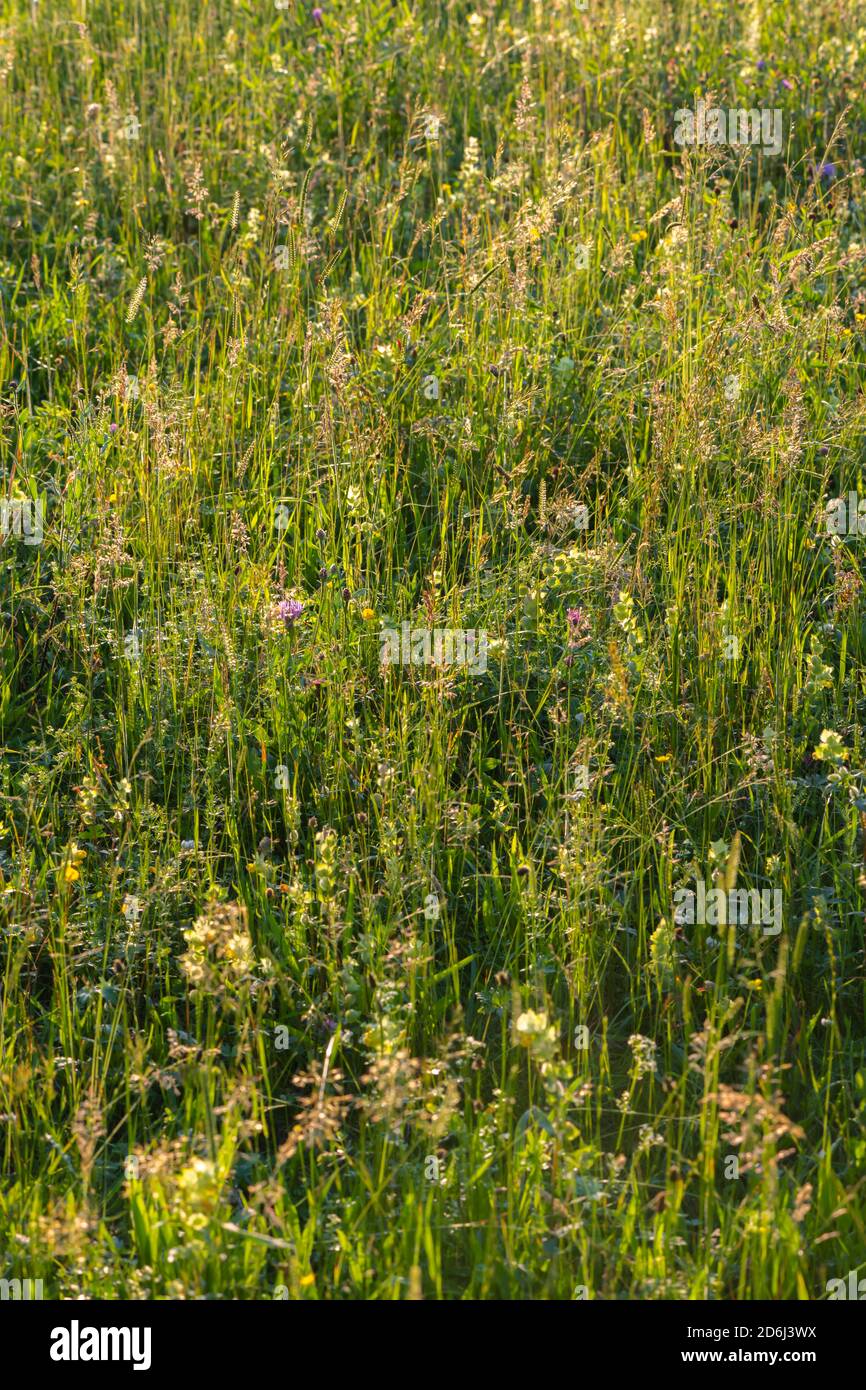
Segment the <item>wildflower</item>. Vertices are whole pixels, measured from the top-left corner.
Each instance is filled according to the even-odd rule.
[[[316,845],[316,884],[320,900],[326,902],[334,898],[336,883],[336,862],[337,836],[334,830],[327,826],[316,833],[315,841]]]
[[[633,1063],[637,1080],[646,1075],[658,1075],[658,1068],[656,1052],[657,1046],[656,1041],[639,1034],[632,1034],[627,1041],[633,1055]]]
[[[542,1061],[553,1060],[558,1043],[558,1034],[555,1025],[549,1025],[547,1013],[528,1010],[519,1015],[514,1024],[514,1041]]]
[[[181,1222],[188,1231],[197,1232],[204,1230],[211,1219],[217,1215],[219,1208],[220,1192],[222,1184],[216,1166],[213,1162],[198,1157],[178,1174],[176,1181],[178,1192],[178,1209]]]
[[[63,883],[70,884],[80,879],[78,866],[86,857],[86,852],[78,847],[77,843],[73,842],[69,847],[62,870]]]
[[[290,627],[302,616],[305,606],[303,602],[295,599],[285,599],[276,604],[274,611],[274,615],[277,621],[283,623],[286,627]]]
[[[196,920],[193,927],[183,933],[189,949],[180,959],[180,967],[193,989],[208,994],[234,989],[249,981],[255,962],[251,940],[247,927],[245,907],[236,903],[210,903]]]
[[[658,1132],[654,1131],[650,1124],[644,1124],[639,1127],[637,1153],[643,1153],[650,1149],[664,1144],[665,1140]]]
[[[819,638],[813,633],[811,640],[811,648],[807,668],[807,676],[803,686],[803,692],[805,697],[810,700],[818,699],[822,690],[832,688],[834,673],[832,668],[823,661],[823,649]]]
[[[569,608],[566,614],[569,632],[569,645],[574,646],[579,645],[582,634],[589,627],[589,621],[581,608]]]
[[[832,730],[824,729],[821,734],[819,744],[813,752],[813,756],[816,760],[823,761],[837,762],[849,757],[849,751],[843,743],[839,734]]]
[[[312,10],[312,18],[315,23],[320,26],[322,25],[324,16],[321,8],[317,7]]]
[[[822,164],[817,171],[820,178],[830,181],[836,178],[837,174],[837,167],[831,160]]]
[[[366,621],[371,621],[375,619],[375,613],[373,609],[369,607],[364,607],[361,612],[361,617]]]
[[[625,633],[630,649],[639,646],[643,643],[643,635],[634,608],[634,601],[632,597],[627,591],[621,590],[618,596],[618,600],[613,606],[613,616]]]

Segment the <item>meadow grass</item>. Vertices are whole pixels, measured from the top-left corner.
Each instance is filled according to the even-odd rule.
[[[864,996],[863,545],[857,524],[827,531],[827,500],[866,490],[864,443],[866,6],[836,0],[635,4],[336,0],[312,7],[241,0],[4,0],[0,9],[0,478],[9,532],[0,551],[0,952],[2,956],[0,1270],[63,1298],[400,1299],[824,1299],[829,1279],[866,1274]],[[784,149],[676,144],[675,113],[701,96],[721,107],[782,110]],[[486,633],[483,662],[383,664],[383,629]],[[696,885],[780,893],[781,921],[689,921]],[[14,535],[9,503],[42,506],[43,539]]]

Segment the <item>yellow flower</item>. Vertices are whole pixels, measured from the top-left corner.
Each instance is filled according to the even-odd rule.
[[[639,231],[631,234],[631,238],[632,242],[637,243],[647,238],[647,233],[644,229]]]
[[[308,1287],[314,1284],[315,1278],[313,1273],[307,1273],[309,1274],[302,1276],[299,1282],[301,1287]]]
[[[820,761],[826,761],[834,763],[847,759],[850,755],[849,751],[843,743],[839,734],[832,730],[824,729],[821,734],[819,744],[813,751],[813,758]]]
[[[550,1060],[555,1049],[558,1035],[555,1025],[549,1025],[546,1013],[527,1010],[517,1018],[514,1029],[515,1041],[518,1045],[529,1050],[544,1060]]]
[[[365,607],[361,612],[361,617],[366,621],[374,620],[376,615],[373,609],[369,607]]]
[[[72,842],[66,852],[65,860],[61,871],[63,882],[68,884],[80,880],[80,874],[77,866],[86,859],[86,851],[78,847],[77,842]]]

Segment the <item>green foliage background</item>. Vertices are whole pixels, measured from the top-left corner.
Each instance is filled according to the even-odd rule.
[[[479,3],[292,3],[5,3],[0,18],[0,471],[4,497],[43,503],[44,543],[7,538],[0,551],[0,802],[0,1270],[66,1298],[825,1298],[827,1280],[864,1268],[864,875],[862,538],[826,535],[826,500],[864,489],[866,10],[862,3]],[[784,152],[674,144],[674,114],[700,96],[727,107],[780,109]],[[488,670],[380,665],[380,628],[403,623],[488,633]],[[783,931],[677,921],[673,895],[697,882],[782,892]]]

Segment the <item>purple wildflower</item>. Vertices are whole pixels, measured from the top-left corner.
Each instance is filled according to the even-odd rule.
[[[318,25],[322,25],[324,16],[322,8],[317,7],[312,10],[312,17],[314,22]]]
[[[767,67],[766,60],[762,59],[759,59],[756,64],[757,70],[763,72]]]
[[[822,164],[818,171],[819,175],[822,179],[831,180],[835,179],[837,174],[837,168],[834,162],[829,161]]]
[[[569,631],[569,641],[570,645],[576,645],[582,634],[589,626],[589,621],[581,608],[569,608],[566,614]]]
[[[275,615],[278,621],[282,622],[288,627],[294,624],[303,614],[305,605],[300,601],[293,599],[283,599],[275,606]]]
[[[781,85],[787,90],[793,90],[795,84],[790,79],[786,78],[782,78]]]

